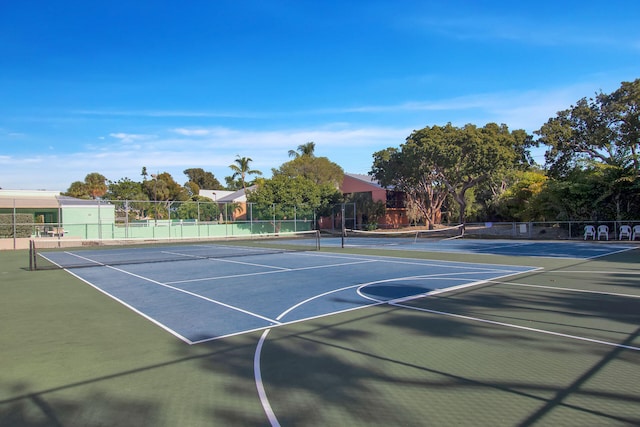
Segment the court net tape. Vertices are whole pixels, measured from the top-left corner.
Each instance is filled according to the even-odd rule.
[[[269,234],[253,234],[230,237],[177,239],[118,239],[78,240],[62,238],[45,238],[30,240],[29,265],[31,270],[74,268],[163,262],[221,258],[301,251],[314,251],[320,249],[320,240],[318,230],[307,231],[288,232]]]
[[[345,230],[345,242],[350,245],[359,246],[393,245],[408,244],[432,241],[438,241],[455,239],[463,237],[464,233],[464,225],[456,225],[458,226],[445,227],[429,230],[393,231],[371,231],[349,230]]]

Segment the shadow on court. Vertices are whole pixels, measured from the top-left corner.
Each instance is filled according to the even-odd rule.
[[[406,303],[409,308],[381,305],[288,325],[271,330],[265,342],[259,362],[266,394],[280,425],[347,425],[354,426],[423,425],[526,426],[549,425],[640,425],[638,393],[640,352],[620,346],[640,346],[640,301],[623,295],[640,295],[640,266],[626,252],[596,260],[577,262],[538,261],[547,270]],[[0,261],[3,318],[6,329],[0,337],[0,357],[9,368],[0,373],[0,426],[88,426],[191,425],[263,426],[269,423],[257,395],[254,374],[254,358],[260,331],[190,347],[119,304],[61,271],[28,273],[9,266],[20,263],[7,256]],[[401,297],[410,290],[384,284],[365,289],[380,300]],[[560,334],[554,335],[438,314],[434,310]],[[613,346],[570,338],[564,335],[583,336],[617,344]],[[574,293],[571,288],[604,293]],[[504,258],[491,258],[499,264]]]

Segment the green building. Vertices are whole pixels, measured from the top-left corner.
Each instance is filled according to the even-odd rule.
[[[103,238],[102,233],[108,230],[110,234],[115,222],[115,210],[113,205],[107,202],[96,200],[85,200],[61,195],[56,191],[26,190],[0,190],[0,215],[2,227],[0,238],[15,237],[21,238],[28,237],[46,237],[97,238]]]

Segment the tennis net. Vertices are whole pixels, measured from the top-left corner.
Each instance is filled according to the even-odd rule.
[[[320,240],[318,230],[267,234],[252,234],[233,237],[176,239],[125,239],[103,240],[78,240],[62,238],[45,238],[30,240],[29,265],[31,270],[59,269],[119,265],[220,258],[304,251],[320,250]]]
[[[419,229],[404,231],[374,231],[346,230],[345,235],[344,244],[350,246],[390,246],[414,244],[424,242],[432,242],[455,239],[463,237],[464,229],[463,225],[456,226],[437,228],[430,230]]]

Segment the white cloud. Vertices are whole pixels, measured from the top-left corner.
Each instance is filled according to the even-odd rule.
[[[185,136],[205,136],[210,134],[210,131],[206,129],[191,129],[179,128],[172,131],[176,133]]]
[[[198,127],[199,133],[167,131],[167,137],[142,134],[114,133],[109,135],[126,143],[117,149],[102,146],[90,146],[74,153],[25,157],[0,157],[1,170],[0,187],[16,189],[48,189],[64,191],[73,181],[82,180],[88,173],[98,172],[113,181],[126,177],[139,181],[142,167],[154,172],[169,172],[180,183],[186,181],[183,171],[188,168],[200,167],[213,173],[223,183],[225,176],[232,174],[229,168],[237,155],[253,158],[252,167],[261,170],[268,177],[272,168],[276,168],[289,159],[288,150],[310,141],[316,142],[316,155],[328,157],[349,172],[366,172],[370,166],[372,153],[380,149],[401,144],[411,129],[379,127],[357,127],[344,124],[333,124],[310,129],[246,130],[219,127],[208,129]],[[43,177],[42,169],[47,168],[46,181]],[[198,137],[198,142],[194,144],[193,137]],[[177,133],[182,137],[170,136]]]
[[[138,181],[143,165],[150,171],[170,172],[179,183],[187,179],[182,172],[188,168],[199,167],[212,172],[222,183],[230,171],[229,167],[237,155],[253,158],[252,166],[269,176],[272,169],[289,160],[288,151],[310,141],[316,142],[316,155],[327,157],[341,166],[348,172],[366,173],[370,169],[373,153],[385,148],[400,146],[414,129],[451,122],[458,127],[470,122],[481,126],[489,122],[505,123],[512,129],[522,128],[531,133],[542,125],[560,110],[568,108],[582,97],[593,95],[595,85],[591,82],[543,90],[487,93],[429,101],[418,100],[386,105],[366,105],[356,108],[336,108],[331,110],[298,112],[299,115],[307,115],[317,122],[324,118],[324,123],[309,126],[277,127],[276,120],[269,123],[273,128],[265,129],[201,125],[166,127],[161,123],[144,125],[145,132],[104,132],[108,139],[93,138],[94,144],[75,149],[68,154],[57,151],[0,156],[0,187],[11,188],[66,190],[71,182],[83,179],[89,172],[100,172],[112,181],[127,177]],[[611,87],[601,87],[606,92],[615,89],[615,84]]]
[[[121,133],[110,133],[109,136],[118,139],[124,143],[132,143],[138,141],[142,141],[151,139],[155,138],[155,135],[135,134],[125,133],[119,132]]]

